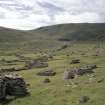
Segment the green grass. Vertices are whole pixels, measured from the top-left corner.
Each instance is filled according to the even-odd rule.
[[[8,68],[13,67],[17,68],[24,67],[25,63],[25,61],[28,61],[37,58],[41,56],[50,54],[55,55],[53,59],[48,61],[49,67],[47,68],[38,69],[34,69],[23,71],[21,71],[15,72],[23,76],[26,82],[30,84],[28,88],[30,95],[26,97],[8,97],[6,103],[3,104],[6,105],[104,105],[105,103],[105,81],[100,82],[102,83],[97,83],[98,80],[100,80],[105,77],[105,44],[104,40],[105,34],[105,24],[62,24],[64,25],[59,25],[42,28],[40,28],[36,30],[24,31],[14,30],[10,29],[0,28],[0,68]],[[93,81],[89,83],[89,77],[90,79],[91,75],[86,75],[79,77],[76,78],[71,81],[74,83],[78,85],[74,88],[73,85],[68,86],[66,85],[70,83],[70,81],[67,81],[63,80],[63,74],[65,70],[83,66],[89,64],[95,64],[99,67],[95,70]],[[48,84],[44,84],[43,81],[46,77],[41,77],[36,75],[37,72],[42,71],[47,69],[52,69],[57,72],[56,76],[52,77],[49,77],[51,81],[52,82]],[[83,104],[79,104],[79,99],[81,96],[85,96],[85,95],[89,97],[90,99],[87,103]],[[70,64],[71,60],[77,58],[81,60],[80,64]],[[72,42],[66,41],[58,41],[59,38],[69,39],[70,40],[74,40],[74,41]],[[22,60],[21,57],[16,57],[17,54],[26,57]],[[64,49],[61,49],[66,43],[68,47]],[[91,41],[95,39],[96,41]],[[76,43],[75,40],[78,40]],[[100,39],[101,41],[98,40]]]
[[[23,71],[16,72],[19,74],[23,76],[26,82],[30,84],[30,85],[28,88],[30,95],[26,97],[22,97],[18,98],[14,97],[8,97],[8,102],[3,105],[104,105],[105,101],[105,91],[104,93],[105,87],[105,81],[104,81],[101,83],[99,83],[95,82],[103,78],[104,78],[105,74],[105,69],[104,71],[105,65],[105,53],[101,52],[100,51],[100,55],[96,56],[94,55],[97,54],[96,50],[99,45],[96,43],[76,43],[78,44],[73,44],[73,45],[63,50],[59,51],[56,50],[56,51],[47,50],[46,53],[51,53],[55,56],[54,57],[52,60],[48,61],[49,65],[49,67],[47,68],[38,69],[34,69]],[[91,75],[86,75],[78,77],[73,80],[72,81],[77,84],[77,87],[73,87],[73,85],[68,86],[66,85],[70,83],[70,81],[67,81],[63,80],[63,74],[66,69],[71,69],[73,68],[82,66],[89,64],[97,64],[98,68],[96,69],[94,74],[95,76],[92,82],[89,82],[89,77],[90,79]],[[50,68],[57,72],[56,76],[52,77],[49,77],[51,81],[52,82],[48,84],[44,84],[43,81],[46,77],[41,77],[36,75],[37,72],[42,71],[46,69],[50,69]],[[22,54],[23,56],[33,58],[33,59],[42,55],[39,53],[35,53],[35,51],[31,52],[27,51],[29,52],[23,52]],[[90,99],[87,103],[83,104],[80,104],[79,102],[79,98],[85,95],[91,98]],[[11,56],[6,56],[2,54],[1,54],[0,58],[2,58],[12,60],[16,59],[13,52],[13,55]],[[71,60],[75,58],[78,58],[82,61],[80,62],[82,63],[73,65],[74,64],[70,64]],[[19,62],[15,62],[16,64],[15,66],[17,67]],[[41,51],[44,53],[46,52]],[[69,55],[69,56],[66,55],[70,54]]]

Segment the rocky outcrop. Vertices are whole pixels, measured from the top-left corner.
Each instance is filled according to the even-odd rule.
[[[71,62],[71,64],[75,64],[80,63],[80,59],[73,59]]]

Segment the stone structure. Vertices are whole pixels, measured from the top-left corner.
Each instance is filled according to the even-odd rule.
[[[52,70],[45,70],[47,71],[42,71],[37,73],[37,75],[42,76],[55,76],[56,74],[57,73]]]
[[[83,67],[76,69],[70,70],[66,70],[64,73],[64,79],[71,79],[75,78],[76,75],[80,76],[86,74],[94,73],[93,69],[97,68],[97,66],[93,64],[94,65],[89,65],[85,67]]]
[[[27,89],[27,88],[26,84],[23,78],[15,74],[4,74],[6,75],[2,75],[0,78],[0,101],[3,99],[5,99],[7,95],[14,96],[24,96],[28,94]]]
[[[25,95],[27,94],[27,90],[26,85],[23,78],[17,75],[9,74],[10,75],[5,75],[6,87],[6,93],[9,95],[15,96],[22,95],[20,96]]]
[[[32,61],[27,63],[25,67],[28,69],[37,68],[41,68],[48,67],[48,63],[35,60]]]
[[[6,98],[6,84],[4,78],[0,78],[0,101]]]
[[[75,64],[80,63],[80,59],[73,59],[71,62],[71,64]]]

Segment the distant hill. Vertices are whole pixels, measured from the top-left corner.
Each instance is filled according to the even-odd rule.
[[[75,24],[63,24],[50,26],[38,28],[38,29],[26,31],[12,29],[0,27],[0,47],[2,46],[3,48],[8,45],[9,46],[16,46],[20,45],[22,48],[22,44],[24,46],[34,46],[34,48],[42,46],[48,46],[50,47],[55,45],[53,44],[57,45],[58,42],[69,41],[93,41],[93,40],[97,41],[101,40],[105,40],[105,23],[79,23]]]
[[[78,23],[76,24],[63,24],[51,26],[45,27],[40,28],[36,30],[33,30],[32,33],[37,33],[41,35],[46,36],[44,35],[50,36],[54,38],[58,38],[58,39],[67,41],[71,41],[75,40],[77,41],[81,40],[79,41],[84,41],[89,40],[87,41],[92,40],[104,40],[105,38],[105,23]]]
[[[14,29],[4,28],[0,27],[0,42],[11,41],[16,41],[31,40],[35,40],[33,39],[34,37],[36,41],[36,38],[58,38],[62,40],[64,40],[62,39],[70,41],[74,40],[78,40],[76,41],[80,40],[84,41],[85,40],[94,40],[105,39],[105,23],[78,23],[76,24],[63,24],[50,26],[38,28],[38,29],[27,31],[16,30]]]

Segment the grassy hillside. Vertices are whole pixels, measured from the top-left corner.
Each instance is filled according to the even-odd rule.
[[[38,29],[26,31],[12,29],[4,28],[1,27],[0,30],[0,49],[2,50],[7,49],[5,50],[14,49],[42,49],[53,48],[61,45],[66,42],[75,41],[94,41],[92,40],[96,41],[105,40],[105,23],[79,23],[77,24],[63,24],[51,26],[38,28]]]
[[[105,39],[105,23],[78,23],[76,24],[63,24],[51,26],[46,27],[42,27],[35,30],[25,31],[15,30],[6,28],[2,28],[1,26],[0,31],[0,42],[18,42],[30,40],[33,41],[31,40],[36,40],[37,37],[37,40],[42,38],[44,39],[55,38],[55,39],[58,38],[62,38],[70,40],[94,40]]]
[[[92,40],[104,40],[105,38],[105,23],[101,23],[99,24],[95,23],[91,23],[87,24],[89,23],[85,23],[81,24],[83,23],[80,23],[76,24],[64,24],[52,26],[44,27],[45,28],[40,28],[36,30],[32,31],[32,33],[38,33],[38,35],[49,36],[53,37],[54,38],[59,38],[63,40],[63,39],[67,41],[71,41],[75,40],[80,41],[89,40],[87,41]]]
[[[103,47],[99,47],[98,44],[94,43],[94,44],[87,43],[81,44],[83,43],[77,43],[79,44],[74,44],[71,46],[63,50],[57,51],[36,53],[33,51],[27,53],[27,54],[23,51],[21,55],[26,57],[26,59],[30,59],[28,58],[34,59],[38,56],[43,56],[43,54],[41,53],[48,54],[54,54],[53,59],[48,61],[49,66],[46,68],[35,68],[27,70],[21,71],[16,72],[24,77],[26,82],[29,84],[28,89],[30,93],[30,95],[25,97],[8,97],[6,102],[2,105],[104,105],[105,101],[105,92],[104,94],[105,86],[105,69],[104,71],[105,65],[105,54],[104,43]],[[73,79],[74,80],[65,80],[63,79],[64,71],[68,69],[70,70],[76,67],[84,66],[90,64],[96,64],[98,68],[94,70],[94,72],[95,73],[82,76],[79,76]],[[12,61],[12,65],[13,67],[17,68],[22,66],[22,68],[24,64],[24,60],[23,62],[13,54],[6,56],[5,57],[4,52],[0,57],[0,59],[4,59],[7,60]],[[49,77],[35,75],[40,71],[47,70],[49,69],[53,69],[57,74],[55,76]],[[89,97],[89,101],[85,103],[79,103],[79,99],[83,96],[87,96]],[[72,59],[80,59],[80,63],[78,64],[70,64],[70,63]],[[45,78],[49,78],[51,82],[47,84],[43,82]],[[10,67],[10,65],[1,63],[1,67]],[[17,59],[17,62],[13,61],[15,59]],[[74,83],[75,84],[71,84],[71,81]],[[100,81],[102,82],[97,82]]]
[[[105,86],[105,41],[104,43],[105,35],[105,25],[104,23],[102,24],[66,24],[44,27],[35,30],[25,31],[16,30],[4,28],[0,28],[0,70],[8,70],[8,73],[11,68],[13,68],[19,71],[13,71],[15,72],[23,76],[23,77],[28,84],[28,90],[30,93],[30,95],[25,97],[16,97],[12,96],[12,97],[8,96],[6,101],[5,101],[0,105],[104,105],[105,103],[105,92],[104,94]],[[96,64],[98,68],[94,69],[94,74],[90,74],[76,77],[72,80],[65,80],[63,79],[65,70],[71,70],[75,68],[83,67],[88,65],[91,64]],[[31,62],[36,59],[44,56],[48,56],[52,54],[52,58],[47,61],[48,65],[48,67],[44,68],[34,68],[26,70],[22,70],[27,62]],[[55,71],[56,75],[51,77],[51,76],[47,77],[43,76],[43,77],[36,75],[39,71],[48,70],[51,69]],[[79,101],[82,96],[86,96],[90,98],[89,99],[86,103],[80,103]],[[71,64],[72,59],[80,59],[80,63],[76,64]],[[49,83],[43,83],[43,82],[45,78],[49,78],[51,82]]]

